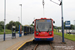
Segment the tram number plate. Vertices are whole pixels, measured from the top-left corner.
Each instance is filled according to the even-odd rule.
[[[41,40],[48,40],[45,38],[41,38]]]
[[[45,35],[41,35],[39,36],[43,36]]]

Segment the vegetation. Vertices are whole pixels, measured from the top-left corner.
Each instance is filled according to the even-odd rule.
[[[16,26],[16,31],[20,30],[19,29],[19,25],[20,25],[22,24],[17,21],[15,23],[14,21],[10,21],[6,26],[6,28],[11,30],[12,28],[12,26]]]
[[[0,21],[0,31],[3,31],[4,27],[4,22],[2,21]]]
[[[64,38],[66,38],[70,40],[75,41],[75,35],[68,34],[64,34]],[[62,36],[62,33],[57,33],[59,32],[54,31],[54,34],[61,36]]]
[[[6,29],[6,33],[5,31],[6,34],[11,34],[13,32],[10,30]],[[0,34],[4,34],[4,32],[3,28],[1,32],[0,30]]]
[[[16,31],[20,30],[19,29],[19,25],[21,25],[18,21],[14,22],[15,21],[10,21],[7,25],[6,23],[6,28],[5,33],[8,34],[12,33],[12,26],[16,26]],[[0,34],[4,34],[4,21],[0,21]]]
[[[32,23],[30,26],[34,26]]]

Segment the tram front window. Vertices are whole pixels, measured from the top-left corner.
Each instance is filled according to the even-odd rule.
[[[51,25],[52,27],[51,20],[45,20],[42,22],[41,23],[38,19],[38,22],[36,19],[36,31],[51,31],[52,29]]]

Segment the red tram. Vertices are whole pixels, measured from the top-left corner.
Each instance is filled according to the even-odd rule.
[[[35,41],[40,41],[44,40],[49,41],[53,41],[54,34],[53,31],[53,23],[56,23],[52,20],[54,19],[40,18],[42,19],[35,19],[33,23],[34,23],[34,36],[35,40],[34,38]]]

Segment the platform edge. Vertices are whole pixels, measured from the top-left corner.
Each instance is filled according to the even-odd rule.
[[[16,49],[18,50],[25,44],[28,42],[33,41],[33,39],[25,42],[19,47]]]

